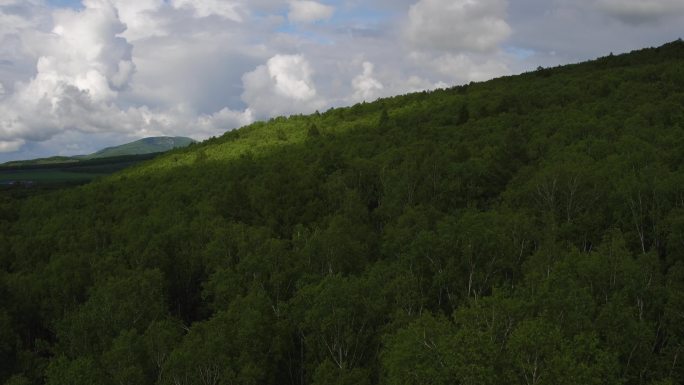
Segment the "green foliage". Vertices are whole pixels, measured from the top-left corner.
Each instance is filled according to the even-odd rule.
[[[458,328],[443,316],[435,317],[429,313],[424,313],[407,327],[398,331],[389,338],[386,352],[382,358],[388,384],[412,385],[417,384],[431,384],[435,385],[459,383],[464,384],[496,384],[495,362],[497,350],[491,340],[481,333],[468,327]]]
[[[80,358],[75,360],[69,360],[64,357],[59,357],[52,360],[46,372],[46,385],[52,385],[65,384],[84,385],[97,383],[100,384],[110,384],[105,379],[106,377],[93,358],[89,357]]]
[[[274,315],[264,292],[257,289],[245,297],[240,297],[233,301],[229,309],[219,312],[208,321],[197,323],[165,363],[166,383],[177,384],[228,384],[232,383],[253,384],[271,383],[273,380],[274,352],[278,347],[271,338],[274,333]]]
[[[0,382],[15,384],[404,384],[676,384],[684,382],[684,117],[684,46],[680,40],[658,48],[447,89],[410,94],[306,116],[282,117],[260,122],[164,155],[87,185],[51,192],[10,189],[0,193]]]
[[[311,123],[308,129],[307,133],[308,137],[313,138],[319,137],[320,136],[320,132],[317,126],[313,123]]]
[[[162,278],[160,272],[156,270],[126,272],[123,277],[115,277],[104,279],[101,284],[94,287],[85,303],[69,312],[57,323],[57,336],[61,342],[63,351],[71,356],[87,355],[104,350],[110,345],[119,332],[132,329],[143,331],[154,321],[163,317],[166,308],[162,292]]]

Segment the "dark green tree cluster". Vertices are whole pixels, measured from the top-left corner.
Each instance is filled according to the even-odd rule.
[[[658,48],[442,90],[405,95],[307,116],[295,116],[257,123],[85,186],[26,197],[0,195],[0,381],[9,384],[166,384],[173,385],[274,384],[311,385],[572,384],[680,384],[684,379],[684,44],[680,41]]]

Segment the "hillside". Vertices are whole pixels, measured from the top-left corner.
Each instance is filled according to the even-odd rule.
[[[12,161],[0,164],[0,168],[45,165],[52,165],[70,163],[74,163],[83,160],[97,159],[117,157],[137,155],[144,155],[169,151],[173,149],[186,147],[195,142],[193,139],[184,137],[148,137],[118,146],[108,147],[88,155],[66,156],[56,156],[27,160]]]
[[[137,155],[164,152],[177,148],[186,147],[195,142],[193,139],[185,137],[148,137],[129,143],[117,146],[105,148],[92,154],[79,157],[85,159],[92,159],[112,157],[116,156]]]
[[[404,95],[315,114],[259,122],[196,145],[169,153],[84,186],[22,199],[0,194],[0,378],[10,384],[380,384],[384,385],[453,384],[676,384],[684,382],[684,77],[684,43],[680,40],[657,48],[441,90]]]

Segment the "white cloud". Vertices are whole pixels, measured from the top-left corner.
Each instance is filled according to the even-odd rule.
[[[434,50],[450,52],[468,51],[485,52],[496,50],[499,46],[511,33],[511,29],[506,20],[507,0],[421,0],[410,7],[407,31],[408,40],[416,50]]]
[[[507,20],[507,0],[420,0],[408,9],[408,22],[405,32],[411,51],[407,56],[417,67],[422,69],[425,76],[412,76],[405,82],[407,90],[415,90],[445,87],[449,84],[460,84],[472,81],[480,81],[511,73],[506,63],[507,57],[502,51],[502,45],[512,32]]]
[[[434,58],[428,58],[417,56],[418,60],[425,60],[425,65],[430,66],[436,71],[444,75],[449,79],[457,83],[463,83],[473,81],[482,81],[509,74],[510,70],[501,58],[490,57],[480,58],[464,54],[447,54]]]
[[[179,9],[184,8],[193,10],[196,16],[202,18],[214,15],[237,22],[241,22],[244,20],[240,3],[228,0],[172,0],[171,3],[174,8]]]
[[[380,92],[385,88],[381,82],[373,77],[374,65],[369,62],[363,62],[363,73],[356,77],[352,81],[352,86],[354,90],[353,98],[358,101],[371,101],[378,97]]]
[[[647,1],[643,0],[598,0],[597,5],[599,9],[605,12],[609,15],[627,23],[634,24],[638,24],[654,22],[666,17],[670,17],[684,14],[684,1],[680,0],[651,0]]]
[[[289,2],[289,9],[288,18],[291,22],[298,23],[309,23],[321,20],[326,20],[331,18],[334,12],[334,7],[319,3],[319,2],[308,0],[294,0]]]
[[[257,118],[300,112],[310,112],[326,104],[318,95],[312,79],[312,70],[308,61],[302,55],[275,55],[264,65],[259,66],[255,70],[244,75],[243,80],[244,91],[242,97]]]
[[[270,77],[274,83],[276,92],[282,96],[290,98],[299,101],[304,101],[312,99],[316,96],[316,91],[311,80],[311,69],[309,64],[301,55],[276,55],[268,61],[267,66]]]
[[[56,81],[76,86],[80,90],[88,92],[96,100],[112,99],[117,91],[127,85],[134,71],[134,67],[131,57],[132,46],[123,38],[117,36],[125,31],[125,26],[118,18],[117,11],[108,0],[84,0],[85,9],[79,12],[68,10],[58,11],[53,16],[55,24],[52,35],[46,41],[42,49],[42,56],[38,63],[38,77],[54,77]]]
[[[22,143],[26,139],[43,140],[66,129],[95,130],[111,128],[109,124],[89,124],[97,119],[90,119],[89,113],[109,108],[108,104],[113,102],[121,89],[125,88],[130,80],[135,68],[131,60],[132,47],[123,38],[117,37],[126,27],[118,20],[116,11],[107,0],[85,0],[83,11],[60,10],[53,13],[54,27],[51,33],[42,34],[32,47],[39,56],[36,66],[36,75],[27,82],[17,84],[12,95],[4,99],[0,105],[0,139],[4,144],[1,148],[7,151]]]
[[[391,85],[391,90],[386,90],[385,94],[389,95],[402,94],[432,90],[440,88],[446,88],[450,85],[442,81],[435,82],[419,76],[413,75],[405,79],[395,80],[395,83]]]
[[[31,47],[33,41],[27,35],[37,35],[49,31],[50,27],[44,27],[51,22],[51,15],[42,4],[33,0],[4,0],[4,3],[0,3],[0,82],[3,82],[7,93],[12,92],[15,82],[20,80],[25,81],[35,74],[35,65],[37,58]],[[36,39],[37,43],[43,39]]]
[[[206,133],[205,135],[214,135],[219,130],[225,131],[250,124],[255,121],[251,109],[247,109],[244,111],[237,111],[226,108],[223,109],[211,115],[205,115],[200,117],[197,122],[200,129]]]
[[[121,35],[129,41],[132,41],[153,36],[164,35],[160,21],[156,16],[156,12],[164,6],[164,0],[111,0],[118,12],[119,19],[126,25],[126,31]]]

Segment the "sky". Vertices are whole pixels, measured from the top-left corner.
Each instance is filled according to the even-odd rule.
[[[684,37],[684,0],[170,0],[0,0],[0,162],[56,155],[85,154],[148,136],[187,136],[201,140],[256,121],[282,115],[310,113],[398,94],[445,87],[525,72],[536,68],[567,64],[662,44]]]

